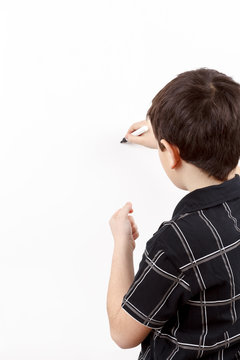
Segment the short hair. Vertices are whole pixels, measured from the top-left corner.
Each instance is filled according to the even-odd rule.
[[[179,148],[181,158],[187,162],[195,165],[208,175],[213,177],[221,181],[226,181],[229,173],[238,165],[240,154],[240,85],[230,77],[215,70],[204,68],[185,72],[180,74],[159,91],[153,99],[152,104],[147,112],[147,116],[150,119],[154,134],[161,150],[164,151],[165,147],[159,142],[162,138]]]

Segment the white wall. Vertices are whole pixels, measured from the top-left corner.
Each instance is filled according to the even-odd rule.
[[[165,84],[181,72],[202,67],[214,68],[227,74],[240,82],[239,14],[238,1],[120,0],[83,1],[63,0],[20,1],[0,0],[0,309],[0,360],[14,360],[137,359],[139,349],[121,350],[110,339],[106,309],[106,296],[113,244],[108,221],[114,212],[128,201],[133,203],[134,215],[140,234],[135,252],[135,266],[139,262],[146,242],[158,228],[162,221],[170,219],[177,203],[186,193],[170,183],[160,164],[157,151],[119,143],[132,123],[144,119],[153,97]]]

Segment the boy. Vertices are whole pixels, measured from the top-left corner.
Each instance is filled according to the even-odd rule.
[[[239,269],[240,249],[240,172],[238,165],[240,154],[240,85],[227,76],[214,70],[203,68],[182,73],[170,82],[155,96],[147,113],[147,120],[132,125],[125,137],[131,142],[158,149],[160,160],[165,171],[170,179],[176,186],[189,192],[176,206],[171,220],[163,222],[147,243],[138,271],[134,278],[133,253],[135,242],[139,235],[137,226],[131,214],[133,211],[132,204],[128,202],[112,216],[109,222],[114,240],[114,247],[107,299],[107,306],[111,335],[114,341],[122,348],[130,348],[141,344],[140,360],[160,359],[240,359],[240,273]],[[131,136],[130,132],[147,123],[151,130],[140,136]]]

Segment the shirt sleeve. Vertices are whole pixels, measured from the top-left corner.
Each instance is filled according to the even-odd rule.
[[[124,297],[121,307],[131,315],[131,316],[144,325],[154,329],[161,329],[166,322],[173,316],[176,315],[178,309],[184,301],[192,296],[189,283],[184,279],[185,275],[175,266],[167,255],[165,250],[160,247],[160,242],[153,238],[147,242],[145,251],[140,262],[138,271],[135,276],[133,283]]]

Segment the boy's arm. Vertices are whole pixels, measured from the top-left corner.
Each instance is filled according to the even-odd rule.
[[[110,277],[107,296],[107,309],[111,335],[114,341],[122,348],[131,348],[137,346],[142,342],[152,329],[145,326],[130,316],[121,306],[125,294],[126,294],[134,279],[133,252],[135,245],[135,240],[138,236],[137,228],[132,217],[128,216],[128,212],[132,212],[132,208],[128,203],[114,215],[110,221],[110,223],[114,238],[114,248],[112,260],[112,264]]]
[[[107,299],[107,308],[112,339],[122,348],[131,348],[140,344],[152,329],[143,325],[129,315],[121,306],[124,297],[132,283],[134,278],[133,261],[133,254],[131,248],[123,248],[115,246],[113,254],[111,272],[109,283]]]

